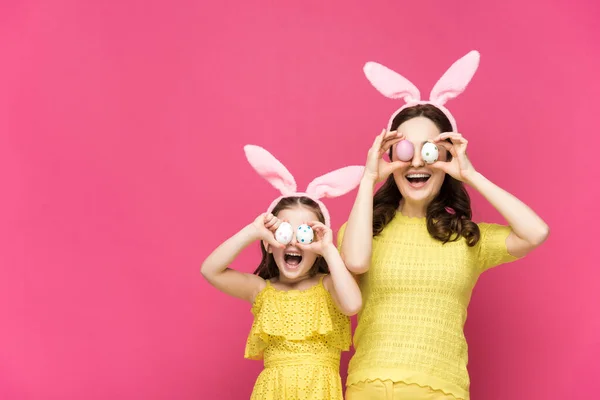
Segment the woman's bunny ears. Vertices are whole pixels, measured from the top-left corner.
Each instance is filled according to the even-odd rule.
[[[456,121],[450,112],[443,106],[447,101],[456,97],[463,92],[471,80],[479,65],[480,57],[478,51],[471,51],[452,65],[437,82],[432,90],[428,101],[421,100],[420,92],[415,85],[399,74],[380,64],[373,62],[368,62],[364,67],[364,72],[367,78],[378,91],[385,96],[394,99],[402,99],[407,103],[395,112],[390,119],[388,125],[389,131],[393,120],[404,108],[420,104],[431,104],[441,110],[451,122],[453,131],[457,131]]]
[[[269,207],[267,212],[271,212],[280,200],[286,197],[297,197],[304,196],[312,199],[318,204],[325,218],[325,224],[330,227],[330,216],[328,211],[324,204],[320,201],[321,198],[342,196],[358,186],[363,175],[364,170],[364,166],[349,166],[333,171],[314,179],[308,186],[305,192],[297,192],[297,186],[294,178],[284,165],[266,150],[258,146],[252,145],[245,145],[244,150],[247,158],[249,162],[256,171],[272,185],[281,192],[281,196],[274,200]]]

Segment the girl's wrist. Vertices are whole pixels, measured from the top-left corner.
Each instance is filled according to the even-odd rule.
[[[336,247],[333,243],[330,243],[324,247],[322,251],[322,255],[327,261],[327,259],[331,259],[332,256],[339,256],[338,251]]]
[[[250,241],[255,241],[260,239],[260,233],[253,224],[249,224],[242,229],[242,232],[246,238]]]

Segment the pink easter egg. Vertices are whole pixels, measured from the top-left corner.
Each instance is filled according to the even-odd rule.
[[[397,158],[402,161],[409,161],[413,158],[414,152],[414,147],[412,143],[407,140],[403,140],[398,143],[397,144],[395,150]]]

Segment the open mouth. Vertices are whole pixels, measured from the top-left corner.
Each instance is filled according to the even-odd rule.
[[[423,187],[429,179],[430,179],[431,175],[426,173],[411,173],[406,175],[406,178],[409,183],[412,187],[417,187],[415,188]]]
[[[292,252],[288,252],[290,253],[285,253],[284,258],[285,261],[288,266],[292,268],[296,267],[301,263],[302,259],[302,255],[298,253]]]

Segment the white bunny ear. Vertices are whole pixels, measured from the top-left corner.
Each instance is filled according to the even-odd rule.
[[[480,55],[477,51],[471,51],[453,64],[438,81],[432,90],[430,96],[430,101],[439,105],[444,105],[448,100],[456,97],[463,92],[471,80],[479,65]]]
[[[306,193],[311,196],[318,199],[325,197],[337,197],[347,193],[359,185],[359,184],[364,172],[364,166],[349,166],[330,172],[313,180],[307,187]]]
[[[263,148],[253,145],[245,145],[244,150],[248,161],[258,173],[280,191],[282,195],[289,195],[296,192],[296,183],[293,176],[281,162],[276,159],[273,155]]]
[[[395,99],[401,98],[405,100],[405,102],[420,101],[420,93],[416,86],[403,76],[376,62],[367,62],[363,69],[367,78],[376,89],[382,94],[387,97]]]

